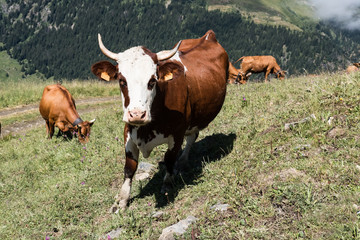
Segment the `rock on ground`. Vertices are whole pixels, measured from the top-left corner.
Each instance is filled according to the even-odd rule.
[[[186,219],[182,220],[175,224],[164,229],[163,229],[162,233],[159,238],[159,240],[174,240],[174,234],[178,235],[182,235],[192,223],[196,221],[196,218],[193,216],[188,216]]]
[[[227,210],[229,206],[229,204],[222,204],[218,203],[218,204],[211,206],[210,209],[212,209],[216,211],[227,211]]]

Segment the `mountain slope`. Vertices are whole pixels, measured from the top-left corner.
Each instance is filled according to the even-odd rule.
[[[335,71],[343,69],[353,61],[357,61],[360,55],[358,42],[354,41],[352,36],[346,34],[341,30],[308,20],[303,22],[298,19],[308,19],[306,7],[303,9],[289,0],[279,2],[271,8],[268,4],[277,2],[273,0],[267,4],[259,0],[254,2],[242,1],[244,8],[248,13],[251,8],[259,12],[267,10],[269,15],[283,19],[290,18],[294,20],[288,23],[294,28],[257,24],[247,17],[243,17],[238,11],[206,11],[221,1],[206,2],[202,0],[192,1],[155,1],[124,1],[120,3],[107,0],[100,4],[94,0],[83,2],[72,0],[55,1],[51,0],[36,1],[32,0],[24,2],[12,0],[6,0],[7,4],[2,5],[0,35],[0,41],[5,44],[3,48],[7,51],[23,65],[26,74],[32,74],[38,70],[47,77],[64,78],[93,78],[90,69],[91,64],[105,58],[98,49],[97,40],[97,34],[101,33],[106,46],[113,51],[123,51],[132,46],[141,45],[148,46],[153,52],[170,48],[180,39],[201,37],[208,29],[213,29],[219,41],[227,51],[232,62],[244,55],[273,55],[278,61],[281,67],[288,71],[290,75],[328,71]],[[242,3],[235,1],[227,1],[225,7]],[[296,28],[302,31],[292,31]],[[295,25],[296,21],[302,24]]]
[[[294,30],[301,30],[308,23],[314,23],[319,20],[315,17],[314,9],[308,0],[299,1],[293,0],[230,0],[226,1],[220,0],[208,0],[207,2],[209,10],[213,10],[218,9],[222,11],[239,11],[243,15],[248,17],[256,23],[281,26],[287,27]]]

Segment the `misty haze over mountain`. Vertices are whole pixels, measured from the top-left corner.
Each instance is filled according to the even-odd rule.
[[[334,21],[340,24],[344,27],[351,30],[360,30],[360,0],[308,0],[313,4],[315,8],[316,13],[319,18],[323,20],[329,20]]]

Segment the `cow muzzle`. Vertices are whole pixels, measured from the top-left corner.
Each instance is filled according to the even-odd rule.
[[[130,109],[127,113],[127,122],[132,125],[144,125],[148,123],[149,122],[149,118],[145,110],[135,109],[131,110]]]

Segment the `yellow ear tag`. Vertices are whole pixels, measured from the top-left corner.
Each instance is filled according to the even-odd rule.
[[[101,77],[103,80],[110,81],[110,77],[106,72],[102,72],[101,75]]]
[[[173,79],[173,75],[171,72],[169,73],[164,76],[164,80],[166,81],[171,80]]]

